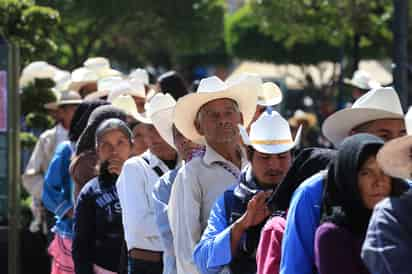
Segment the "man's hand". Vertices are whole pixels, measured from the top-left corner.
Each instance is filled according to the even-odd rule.
[[[271,214],[266,204],[266,199],[270,196],[271,192],[267,191],[268,192],[260,192],[254,196],[252,198],[248,203],[246,212],[237,221],[244,230],[248,229],[248,228],[259,224],[267,218]]]

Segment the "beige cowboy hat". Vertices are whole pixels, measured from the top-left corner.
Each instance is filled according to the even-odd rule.
[[[27,86],[28,84],[33,82],[36,78],[39,79],[52,79],[56,76],[55,75],[58,70],[55,66],[51,65],[44,61],[35,61],[26,66],[22,71],[21,76],[19,82],[20,87],[23,88]]]
[[[75,91],[69,90],[64,90],[66,91],[59,92],[55,92],[56,97],[57,95],[57,100],[58,101],[45,104],[44,107],[47,109],[53,110],[56,109],[61,106],[66,105],[77,105],[83,102],[80,95]]]
[[[292,135],[288,121],[277,112],[273,110],[269,114],[268,110],[261,114],[255,122],[251,124],[250,134],[249,137],[246,130],[243,126],[239,125],[239,127],[242,139],[245,145],[251,146],[256,150],[262,153],[273,154],[278,154],[286,152],[297,146],[300,140],[302,126],[299,127],[294,141]]]
[[[110,68],[110,63],[108,59],[101,57],[96,57],[92,58],[88,58],[83,64],[83,67],[78,68],[73,71],[71,81],[69,88],[77,91],[83,86],[90,83],[95,83],[100,79],[109,77],[113,77],[117,76],[118,77],[122,76],[122,73],[114,69]]]
[[[412,108],[409,108],[409,110],[405,117],[405,122],[407,133],[408,135],[394,139],[386,143],[380,150],[377,155],[377,160],[380,166],[381,166],[385,173],[393,177],[403,178],[408,179],[412,179]]]
[[[122,78],[119,76],[110,76],[112,77],[107,77],[99,79],[97,82],[97,91],[91,93],[87,95],[84,99],[87,101],[95,100],[100,99],[109,95],[110,91],[116,84],[121,82]]]
[[[134,70],[132,70],[132,71],[128,76],[129,80],[130,79],[140,80],[144,85],[149,85],[149,77],[148,72],[144,69],[138,68]]]
[[[108,95],[108,101],[111,102],[117,97],[121,95],[130,95],[134,97],[139,97],[144,98],[146,97],[144,84],[140,80],[132,79],[126,80],[128,79],[126,79],[115,82],[112,82],[112,84],[109,88],[110,91]]]
[[[133,98],[129,95],[120,95],[111,102],[112,105],[117,108],[122,110],[128,115],[132,117],[138,121],[143,123],[146,124],[152,124],[152,122],[150,118],[144,113],[142,114],[138,112],[137,107]]]
[[[174,98],[168,93],[164,94],[162,93],[158,93],[153,96],[148,104],[147,110],[147,114],[150,119],[162,138],[171,146],[176,149],[175,147],[173,135],[173,113],[175,109],[176,102]]]
[[[324,122],[322,127],[322,131],[325,137],[326,137],[337,147],[343,139],[346,138],[355,127],[368,122],[381,119],[403,119],[404,115],[398,95],[392,87],[378,87],[380,88],[373,89],[366,93],[356,100],[352,107],[338,111],[329,116]]]
[[[358,88],[364,90],[369,90],[371,89],[380,87],[380,85],[377,81],[373,80],[369,73],[365,71],[361,70],[356,70],[353,75],[354,76],[350,79],[346,78],[344,79],[344,83]]]
[[[71,82],[71,73],[68,71],[58,69],[55,73],[53,80],[55,82],[55,86],[52,89],[53,91],[60,92],[67,90],[69,90],[69,86]]]
[[[309,112],[305,112],[305,111],[299,109],[294,112],[294,114],[288,121],[291,126],[298,126],[300,123],[300,121],[306,121],[308,125],[308,127],[312,127],[316,125],[317,123],[317,118],[315,114]]]
[[[174,123],[178,130],[188,139],[200,144],[206,144],[205,138],[198,133],[195,127],[195,122],[196,116],[201,107],[207,103],[214,100],[226,98],[231,99],[236,102],[243,116],[244,125],[247,126],[251,122],[256,110],[257,94],[262,85],[261,79],[259,77],[252,75],[243,75],[229,82],[224,82],[216,76],[205,78],[200,81],[197,91],[182,97],[177,102],[174,114]]]
[[[282,93],[280,89],[275,83],[271,82],[264,82],[261,89],[259,89],[257,104],[263,106],[273,106],[278,104],[282,101],[283,97]]]

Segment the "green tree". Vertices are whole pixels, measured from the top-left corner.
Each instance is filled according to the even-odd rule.
[[[59,13],[55,10],[47,7],[36,5],[34,1],[28,0],[2,0],[0,3],[0,35],[4,36],[9,41],[17,43],[20,46],[23,64],[28,60],[41,60],[53,55],[56,52],[57,46],[51,38],[50,33],[54,32],[60,20]]]
[[[272,36],[277,41],[283,41],[287,47],[291,47],[297,43],[310,43],[314,41],[324,41],[331,45],[338,47],[344,46],[346,52],[353,60],[353,69],[356,68],[361,56],[366,57],[388,56],[392,37],[390,26],[393,11],[392,0],[386,0],[371,1],[367,0],[291,0],[286,1],[270,0],[250,0],[253,10],[259,21],[259,27],[263,32]]]

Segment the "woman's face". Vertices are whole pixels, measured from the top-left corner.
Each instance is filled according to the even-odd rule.
[[[391,178],[383,173],[376,160],[376,156],[374,155],[368,158],[363,164],[358,172],[358,187],[360,191],[363,202],[368,209],[373,209],[376,204],[384,198],[389,196],[391,191]]]
[[[129,140],[127,136],[120,130],[113,129],[107,132],[100,138],[97,148],[98,157],[100,162],[107,161],[109,162],[109,170],[111,173],[120,174],[121,169],[124,162],[130,157],[132,149],[132,145]]]
[[[137,156],[141,154],[147,150],[147,146],[144,140],[144,134],[145,128],[144,130],[145,125],[142,123],[141,123],[137,125],[133,128],[134,143],[133,144],[132,154]]]

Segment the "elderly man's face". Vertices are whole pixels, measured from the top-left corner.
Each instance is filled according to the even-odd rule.
[[[196,122],[196,127],[199,133],[205,137],[208,143],[221,143],[238,142],[239,138],[238,124],[242,124],[242,116],[236,103],[230,99],[217,99],[209,102],[200,108]]]
[[[351,135],[359,133],[368,133],[377,136],[381,138],[386,142],[398,137],[404,136],[406,133],[405,124],[403,119],[380,119],[370,122],[366,123],[357,127],[352,130]]]
[[[289,169],[292,162],[292,159],[290,151],[278,154],[268,154],[255,151],[254,150],[251,162],[253,173],[256,178],[263,188],[272,188],[280,183],[286,174]]]
[[[170,157],[172,155],[176,156],[176,152],[160,135],[156,129],[153,125],[146,124],[145,126],[144,135],[144,141],[147,145],[151,152],[157,156],[159,158],[163,160],[171,160]]]

